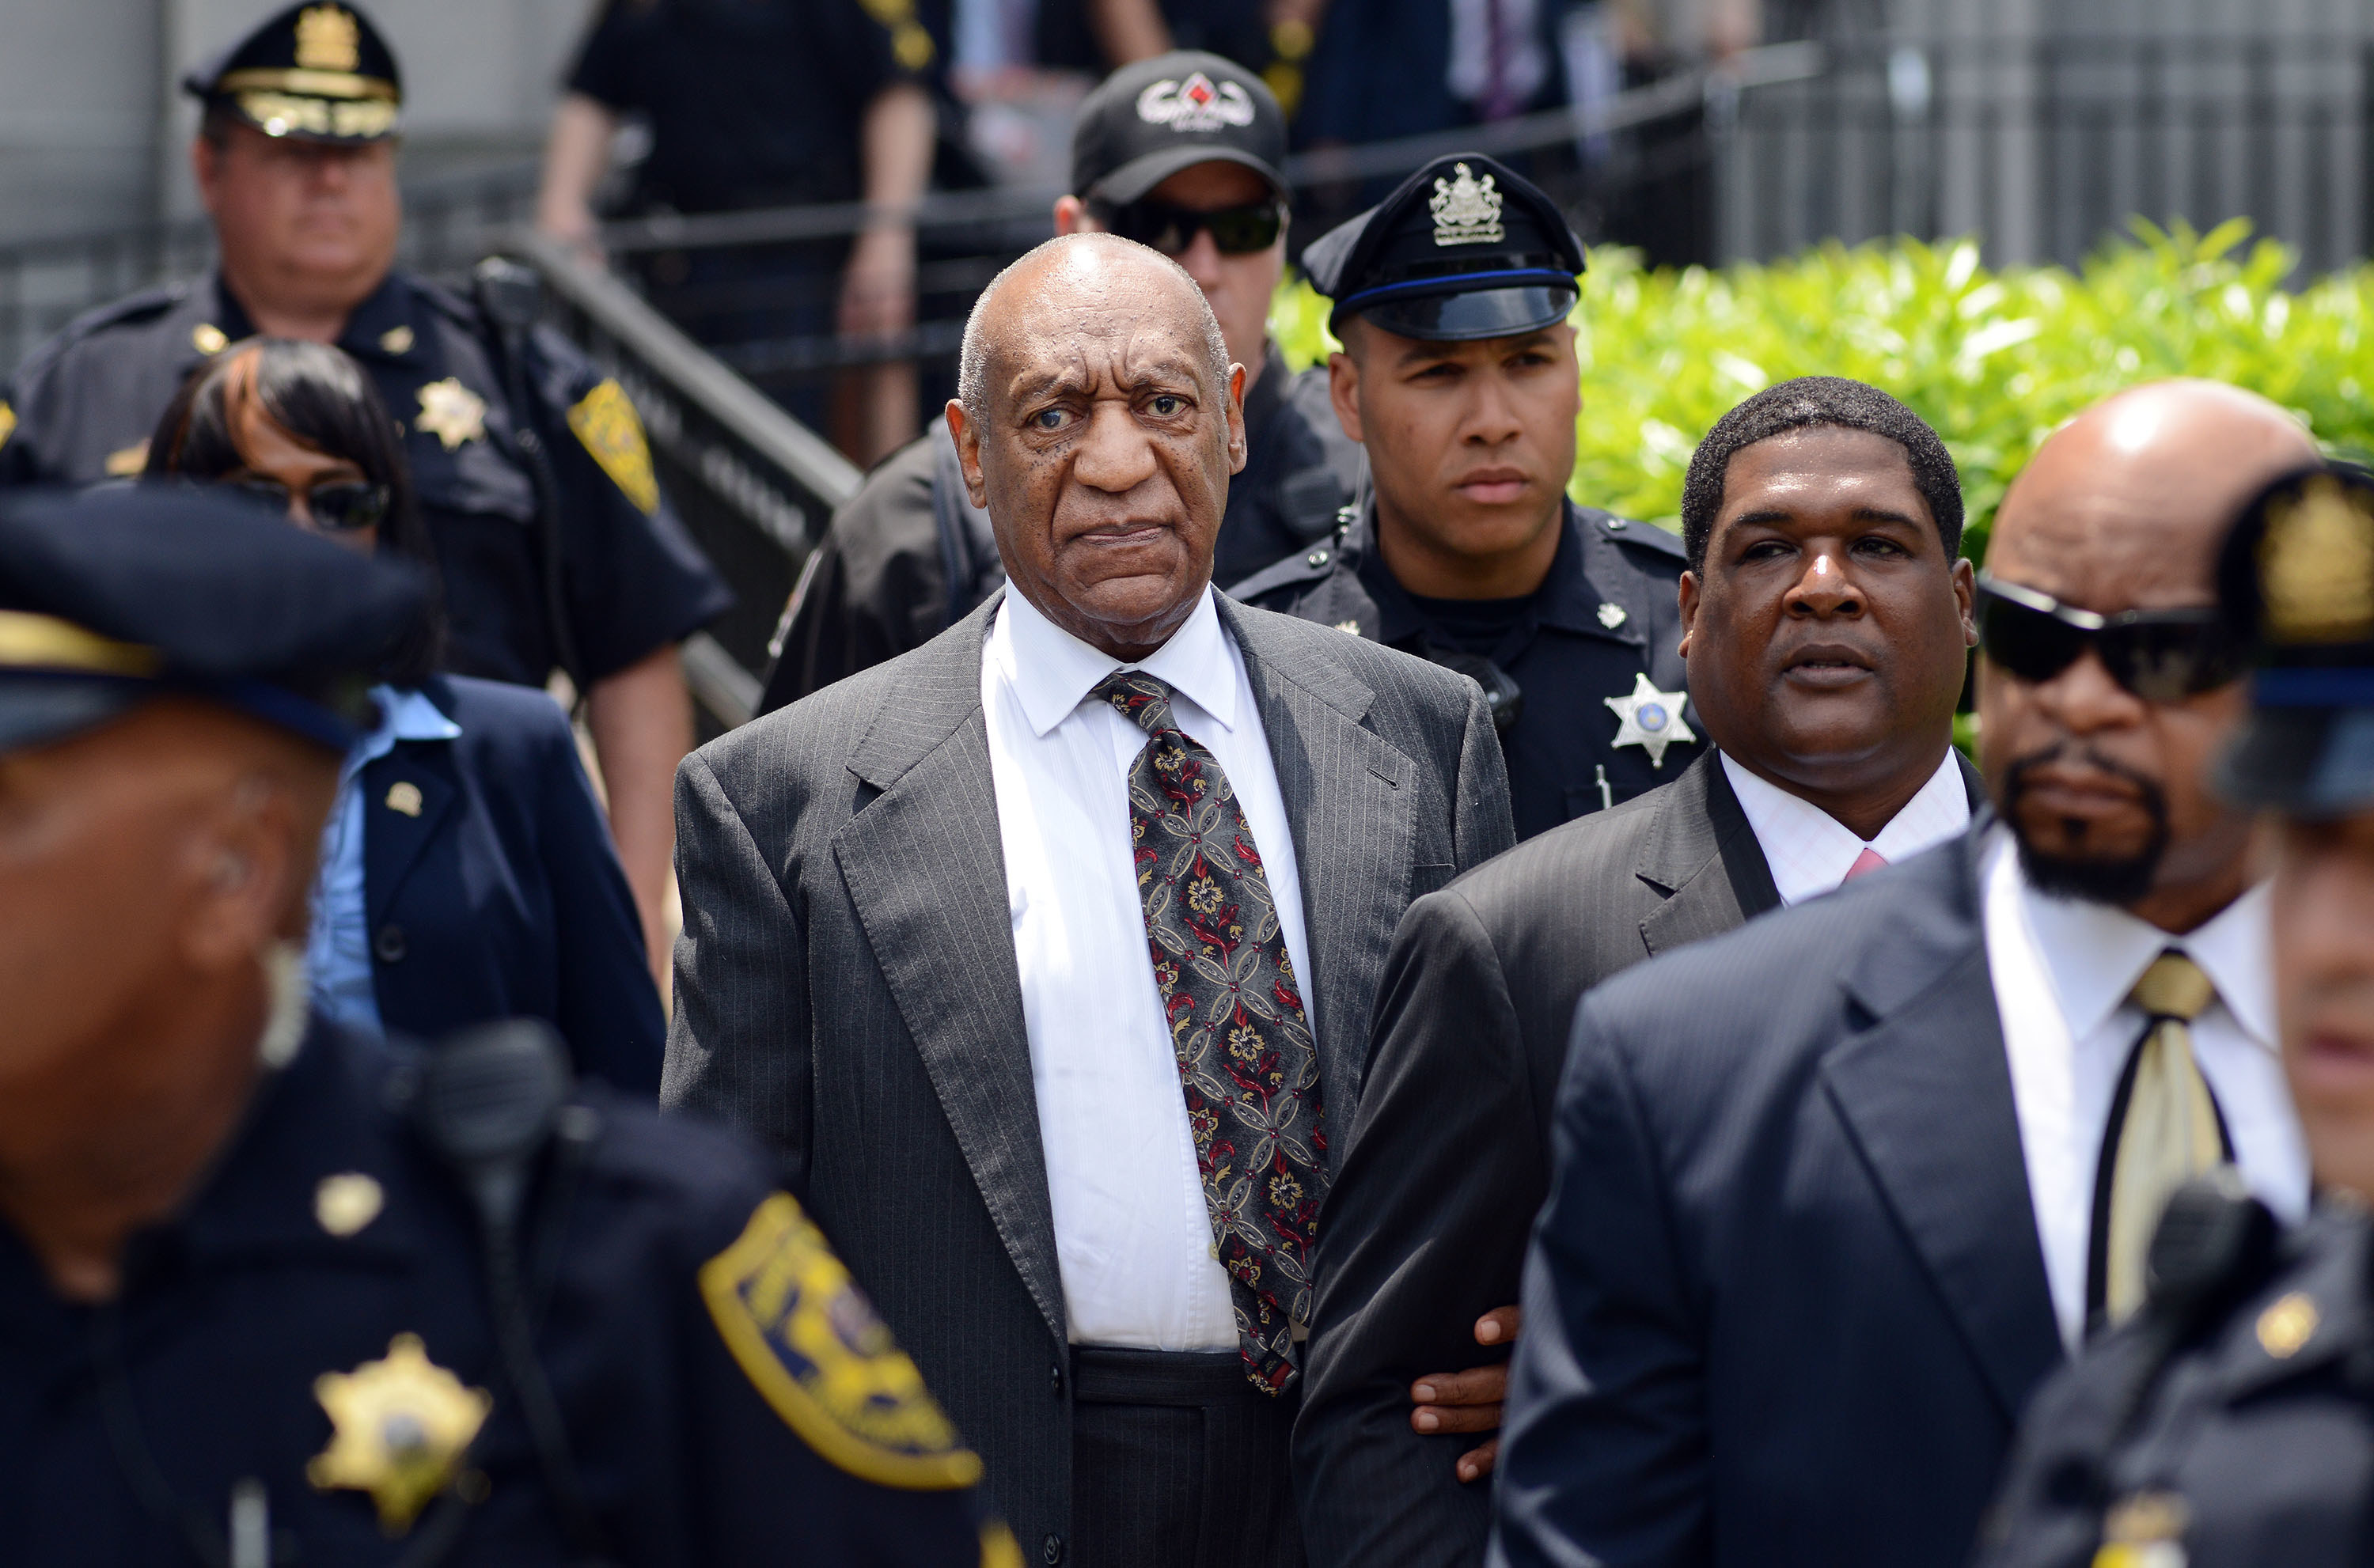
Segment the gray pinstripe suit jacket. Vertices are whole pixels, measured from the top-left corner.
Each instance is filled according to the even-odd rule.
[[[980,686],[982,639],[1002,594],[922,649],[858,674],[711,743],[685,761],[676,778],[677,871],[685,910],[662,1103],[720,1115],[753,1129],[782,1152],[790,1181],[864,1283],[985,1464],[987,1486],[1028,1553],[1070,1533],[1071,1437],[1065,1316],[1021,1003]],[[1221,599],[1219,614],[1242,651],[1295,839],[1307,914],[1326,1118],[1347,1128],[1357,1096],[1374,996],[1395,925],[1407,904],[1511,844],[1505,770],[1480,692],[1466,677],[1332,629]]]

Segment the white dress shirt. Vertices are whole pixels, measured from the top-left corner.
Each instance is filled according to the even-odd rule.
[[[1868,848],[1891,865],[1959,835],[1971,820],[1968,792],[1954,750],[1949,747],[1934,774],[1871,841],[1865,841],[1821,808],[1763,779],[1722,754],[1720,761],[1764,854],[1784,907],[1839,888],[1860,856]]]
[[[2116,907],[2042,895],[2026,878],[2012,835],[1998,826],[1981,855],[1981,892],[1985,943],[2007,1056],[2028,1182],[2054,1311],[2064,1343],[2074,1351],[2085,1333],[2086,1276],[2097,1169],[2117,1083],[2147,1018],[2126,996],[2150,964],[2168,948],[2187,954],[2211,979],[2217,996],[2192,1025],[2194,1057],[2224,1118],[2241,1174],[2252,1190],[2288,1223],[2303,1217],[2310,1190],[2307,1153],[2274,1045],[2268,889],[2258,885],[2202,927],[2182,936],[2165,932]]]
[[[1127,778],[1148,735],[1089,692],[1122,664],[1052,625],[1017,592],[1007,591],[985,644],[981,692],[1033,1078],[1070,1336],[1074,1342],[1174,1351],[1237,1348],[1228,1278],[1217,1259],[1171,1038],[1164,1023],[1134,868]],[[1134,666],[1172,687],[1174,721],[1220,763],[1259,848],[1295,973],[1311,975],[1297,860],[1268,743],[1241,660],[1209,592],[1164,648]]]

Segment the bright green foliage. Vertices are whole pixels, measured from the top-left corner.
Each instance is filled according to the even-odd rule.
[[[1969,517],[1968,553],[1980,557],[1994,509],[2010,480],[2051,429],[2114,389],[2179,374],[2215,378],[2256,391],[2296,411],[2332,452],[2365,458],[2374,443],[2374,263],[2285,291],[2294,257],[2271,240],[2243,249],[2250,225],[2237,218],[2204,235],[2135,223],[2136,241],[2109,249],[2075,275],[2056,266],[1987,271],[1971,240],[1827,248],[1773,264],[1648,272],[1630,251],[1594,249],[1577,315],[1583,401],[1572,494],[1592,504],[1676,528],[1684,474],[1698,439],[1740,398],[1780,379],[1829,373],[1868,381],[1900,398],[1941,432],[1960,466]],[[1324,303],[1299,279],[1280,289],[1272,322],[1291,363],[1307,365],[1328,350]]]

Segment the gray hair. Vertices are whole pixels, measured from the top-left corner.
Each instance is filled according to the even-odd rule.
[[[1123,247],[1157,260],[1187,286],[1198,306],[1204,344],[1216,385],[1225,387],[1231,362],[1226,341],[1209,302],[1193,278],[1175,260],[1151,248],[1116,235],[1099,232],[1086,232],[1047,240],[1002,270],[976,299],[968,318],[958,357],[958,398],[969,421],[978,425],[986,420],[988,351],[984,328],[986,307],[1013,275],[1054,247],[1091,243]]]

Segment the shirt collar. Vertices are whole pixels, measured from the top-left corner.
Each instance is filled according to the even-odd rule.
[[[390,753],[397,742],[452,741],[463,733],[458,724],[418,688],[400,689],[382,684],[370,689],[381,716],[379,724],[349,751],[346,770],[351,773]]]
[[[1969,796],[1955,753],[1949,746],[1931,778],[1868,843],[1816,805],[1757,776],[1725,754],[1717,755],[1763,851],[1784,903],[1792,904],[1838,888],[1866,847],[1892,865],[1961,834],[1970,821]]]
[[[341,332],[337,346],[362,358],[402,357],[391,345],[401,340],[406,352],[416,339],[412,328],[412,292],[396,270],[391,269],[372,293],[352,310]],[[229,342],[239,342],[257,333],[244,310],[217,270],[193,296],[212,305],[212,322]],[[192,364],[205,359],[206,352],[194,348]],[[400,340],[388,336],[397,328],[407,329]]]
[[[2272,976],[2271,895],[2265,883],[2255,885],[2202,927],[2182,935],[2167,932],[2114,906],[2049,895],[2033,886],[2023,865],[2018,868],[2021,904],[2073,1037],[2083,1038],[2110,1020],[2154,959],[2169,948],[2189,954],[2207,976],[2235,1022],[2257,1043],[2272,1051],[2274,1040]]]
[[[1189,617],[1152,656],[1127,666],[1053,625],[1023,595],[1008,587],[999,611],[999,627],[1005,643],[1005,677],[1016,693],[1034,733],[1042,738],[1066,719],[1107,675],[1122,668],[1141,669],[1188,698],[1228,731],[1236,728],[1240,685],[1208,584]]]

